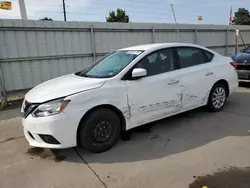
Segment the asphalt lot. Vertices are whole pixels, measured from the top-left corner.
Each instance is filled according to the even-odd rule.
[[[175,188],[187,188],[195,179],[195,177],[213,173],[221,169],[232,167],[250,167],[250,89],[240,87],[237,92],[230,97],[227,104],[222,112],[216,113],[211,113],[202,108],[156,122],[150,133],[135,132],[131,140],[127,141],[120,141],[114,148],[107,152],[99,154],[92,154],[80,148],[74,148],[65,150],[55,151],[29,148],[28,144],[23,135],[21,123],[19,115],[19,109],[6,110],[0,112],[0,188],[18,187],[19,188],[74,188],[83,187],[90,188],[94,187],[103,188],[164,188],[168,187]]]

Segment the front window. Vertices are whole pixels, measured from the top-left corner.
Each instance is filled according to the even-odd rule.
[[[100,78],[108,78],[112,77],[116,75],[120,72],[130,63],[142,53],[144,51],[137,51],[133,50],[131,51],[127,50],[124,50],[120,51],[116,51],[108,55],[94,63],[91,66],[84,70],[80,72],[76,73],[76,75],[85,77]]]
[[[135,67],[136,68],[143,68],[147,70],[147,76],[151,76],[167,72],[174,70],[174,62],[172,50],[171,48],[169,48],[165,49],[159,50],[150,54],[142,59]]]

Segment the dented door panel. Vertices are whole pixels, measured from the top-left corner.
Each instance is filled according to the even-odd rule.
[[[156,75],[142,78],[138,80],[126,81],[128,100],[131,116],[131,128],[160,119],[167,116],[180,111],[181,103],[181,82],[173,84],[169,84],[173,80],[179,80],[179,72],[180,71],[177,70],[170,72]]]
[[[205,74],[208,72],[213,72],[211,68],[211,63],[206,63],[208,64],[204,64],[186,68],[180,70],[182,74],[182,94],[183,94],[182,98],[182,102],[183,110],[184,110],[196,107],[203,105],[205,105],[206,100],[212,87],[216,80],[215,76],[214,75],[208,76]]]

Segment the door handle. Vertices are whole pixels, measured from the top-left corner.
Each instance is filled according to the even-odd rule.
[[[167,84],[170,85],[171,85],[179,83],[179,80],[172,80]]]
[[[215,74],[212,72],[208,72],[204,75],[207,76],[209,76]]]

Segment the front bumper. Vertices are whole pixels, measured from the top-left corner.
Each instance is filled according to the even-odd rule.
[[[62,112],[62,113],[55,115],[46,117],[42,117],[36,118],[31,115],[29,115],[26,119],[22,118],[22,123],[24,130],[24,134],[29,143],[30,146],[55,149],[74,147],[77,145],[77,131],[80,120],[82,116],[77,114],[72,114],[70,115],[66,113]]]

